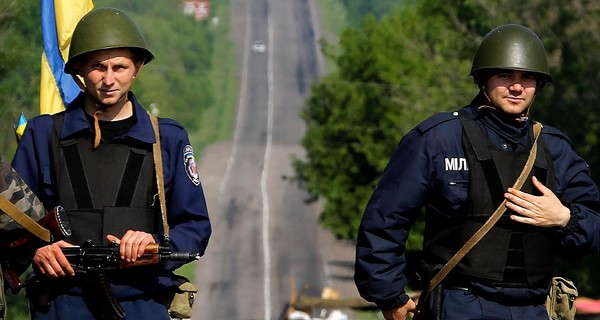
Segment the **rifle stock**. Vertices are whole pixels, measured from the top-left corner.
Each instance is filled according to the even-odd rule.
[[[58,206],[51,210],[43,217],[37,221],[39,225],[49,230],[51,235],[51,242],[63,240],[71,235],[71,229],[64,207]],[[33,234],[23,229],[18,229],[5,245],[8,250],[13,250],[25,247],[31,245],[36,248],[47,244],[46,242],[40,239]]]

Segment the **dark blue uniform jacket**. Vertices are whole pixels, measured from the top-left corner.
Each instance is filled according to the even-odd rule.
[[[189,158],[186,166],[184,150],[189,154],[191,145],[186,130],[174,120],[161,118],[159,122],[162,152],[166,200],[171,242],[174,250],[182,252],[197,252],[204,255],[211,233],[211,228],[203,191],[199,181],[190,178]],[[29,120],[12,162],[13,166],[48,209],[58,205],[54,197],[54,186],[51,175],[50,158],[52,139],[54,132],[53,119],[51,115],[41,115]],[[61,140],[75,132],[84,131],[88,132],[91,140],[93,137],[93,131],[82,107],[82,94],[67,107],[61,134]],[[123,138],[133,139],[150,144],[155,143],[155,135],[148,114],[137,101],[131,92],[128,98],[133,102],[134,110],[135,124]],[[132,292],[134,288],[118,287],[112,289],[117,297],[127,296],[140,293]],[[165,277],[148,283],[155,283],[159,287],[176,285],[175,280]],[[182,262],[167,262],[162,265],[168,272],[181,266]],[[161,239],[160,235],[154,235],[155,239]]]
[[[404,273],[406,266],[405,246],[411,226],[417,217],[422,207],[426,207],[426,225],[428,212],[434,211],[440,214],[449,216],[462,214],[459,209],[467,200],[468,190],[468,173],[465,154],[462,144],[463,128],[457,112],[447,112],[437,114],[425,120],[403,137],[385,169],[364,213],[357,238],[355,281],[360,294],[369,301],[375,302],[383,311],[404,305],[409,300],[404,290],[407,280]],[[584,252],[597,251],[600,246],[599,232],[600,228],[599,203],[599,192],[591,178],[588,167],[584,160],[576,154],[569,139],[559,130],[545,125],[542,131],[542,136],[554,161],[556,177],[556,194],[563,204],[571,210],[571,219],[567,226],[556,230],[561,235],[561,245],[573,252]],[[494,144],[506,151],[521,150],[528,138],[531,121],[519,127],[510,126],[492,114],[483,117],[478,123]],[[506,288],[487,288],[492,292],[509,297],[514,297],[546,294],[547,288],[510,289]],[[475,106],[467,107],[472,112],[479,112]]]

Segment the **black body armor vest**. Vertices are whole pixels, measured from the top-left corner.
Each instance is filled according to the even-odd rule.
[[[522,171],[533,143],[524,151],[510,152],[502,151],[495,147],[483,133],[470,115],[461,112],[460,117],[464,127],[463,136],[463,144],[469,166],[469,198],[464,207],[464,215],[453,217],[448,221],[432,226],[434,236],[425,245],[426,255],[434,258],[436,264],[445,264],[462,246],[487,220],[504,199],[504,194],[507,188],[512,186]],[[460,262],[451,273],[448,281],[462,283],[473,281],[493,286],[508,287],[544,287],[549,283],[553,270],[553,262],[555,254],[553,248],[554,243],[550,229],[537,227],[512,221],[509,216],[516,213],[508,209],[500,219],[485,236]],[[534,166],[521,190],[529,194],[540,195],[539,191],[534,187],[531,179],[533,175],[554,193],[555,189],[555,173],[552,159],[540,136],[538,140],[538,149]]]
[[[153,206],[154,195],[157,193],[151,145],[136,143],[128,140],[121,144],[103,144],[100,148],[93,150],[91,141],[82,134],[60,141],[60,133],[64,117],[63,113],[54,115],[55,134],[52,153],[52,174],[56,187],[56,202],[65,208],[72,228],[72,236],[65,240],[79,246],[89,239],[96,245],[107,244],[106,235],[111,233],[120,239],[128,229],[158,233],[157,227],[161,226],[158,202]]]

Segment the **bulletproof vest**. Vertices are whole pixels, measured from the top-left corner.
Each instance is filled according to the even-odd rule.
[[[151,145],[125,140],[121,143],[102,144],[100,148],[94,149],[91,142],[84,133],[61,140],[60,133],[65,113],[59,113],[54,116],[55,135],[52,148],[52,177],[55,183],[56,202],[65,208],[72,228],[72,236],[65,240],[78,245],[90,240],[96,245],[107,244],[106,235],[111,234],[121,238],[128,229],[157,233],[157,227],[161,226],[159,212],[153,204],[154,195],[157,194]]]
[[[463,126],[463,145],[469,166],[469,195],[467,203],[463,206],[464,214],[453,218],[447,223],[434,227],[438,230],[426,246],[428,253],[444,263],[450,259],[475,232],[479,230],[504,199],[504,192],[515,183],[526,162],[533,143],[523,151],[508,152],[500,150],[486,137],[471,116],[461,111],[460,116]],[[509,216],[516,213],[508,209],[501,218],[485,236],[460,262],[450,274],[449,279],[466,279],[493,286],[510,287],[542,287],[547,285],[552,275],[552,267],[555,254],[553,248],[554,240],[548,228],[536,227],[510,220]],[[531,179],[533,175],[554,193],[555,189],[555,175],[552,159],[540,136],[538,140],[538,149],[534,166],[520,191],[540,196],[539,192],[533,185]]]

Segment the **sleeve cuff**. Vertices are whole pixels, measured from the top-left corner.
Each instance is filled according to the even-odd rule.
[[[556,229],[556,233],[562,236],[567,236],[575,233],[580,229],[579,224],[582,217],[579,213],[579,211],[574,209],[571,205],[563,203],[563,205],[567,206],[570,210],[571,215],[569,220],[566,226],[562,228],[558,228]]]
[[[376,302],[376,304],[380,310],[385,311],[395,309],[404,306],[410,299],[408,295],[404,292],[397,298],[393,300]]]

